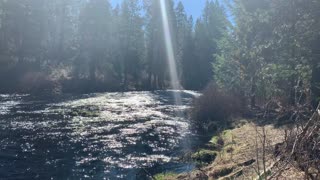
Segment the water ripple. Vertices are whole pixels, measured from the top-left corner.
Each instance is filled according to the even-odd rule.
[[[186,147],[184,142],[190,135],[189,126],[186,115],[193,97],[197,96],[197,92],[189,91],[181,91],[182,105],[175,105],[172,95],[173,91],[157,91],[151,92],[103,93],[98,94],[76,95],[65,95],[64,97],[52,100],[45,100],[27,95],[0,95],[0,177],[15,179],[22,177],[26,178],[51,179],[83,178],[98,179],[135,179],[141,176],[142,168],[150,170],[152,174],[167,167],[172,168],[177,167],[181,168],[184,164],[177,161],[178,157]]]

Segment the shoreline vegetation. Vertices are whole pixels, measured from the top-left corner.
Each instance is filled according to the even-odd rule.
[[[223,131],[212,137],[210,141],[197,151],[192,154],[192,159],[199,164],[193,171],[179,174],[171,173],[162,173],[154,176],[155,179],[160,180],[187,179],[242,179],[258,177],[257,170],[262,169],[263,165],[256,160],[257,146],[261,146],[260,142],[256,145],[256,133],[261,133],[263,128],[271,135],[273,139],[267,139],[268,143],[268,149],[266,149],[266,165],[270,166],[275,161],[272,157],[272,146],[273,146],[281,142],[283,133],[282,129],[275,128],[273,125],[268,125],[261,127],[258,126],[248,120],[241,119],[242,123],[232,128]],[[214,158],[208,159],[212,153],[214,154]],[[262,154],[261,148],[257,153]],[[259,169],[257,164],[257,163],[259,163]]]
[[[213,137],[205,147],[201,147],[192,155],[193,159],[207,165],[200,167],[193,172],[177,175],[170,174],[170,179],[278,179],[320,179],[320,111],[319,107],[320,93],[320,63],[319,59],[320,27],[319,15],[320,3],[310,0],[305,1],[297,0],[284,1],[256,0],[237,0],[230,4],[231,11],[234,16],[234,26],[231,32],[226,33],[219,43],[220,53],[214,54],[212,83],[203,90],[203,95],[195,100],[190,117],[191,124],[200,132],[207,134],[215,132],[218,137]],[[231,124],[241,124],[239,120],[244,119],[249,121],[238,127]],[[163,175],[161,179],[167,179]]]
[[[122,0],[118,6],[112,6],[110,0],[0,0],[0,93],[31,93],[41,97],[53,97],[67,93],[86,93],[112,91],[151,90],[178,88],[198,91],[202,91],[202,95],[194,100],[190,113],[190,124],[194,130],[205,135],[215,135],[205,144],[188,157],[197,163],[197,170],[186,174],[167,173],[155,175],[156,179],[260,179],[264,180],[282,178],[320,180],[320,4],[319,0],[221,0],[206,0],[200,16],[196,18],[188,15],[183,3],[172,0]],[[68,116],[83,116],[89,118],[99,116],[95,109],[74,109]]]
[[[178,180],[197,179],[203,180],[210,179],[260,179],[264,179],[263,165],[264,162],[267,168],[267,176],[271,175],[274,172],[278,172],[278,167],[274,164],[279,161],[274,155],[274,147],[278,144],[282,143],[284,139],[284,129],[280,127],[276,127],[273,125],[267,125],[259,126],[249,120],[241,119],[242,123],[237,126],[223,131],[214,136],[202,147],[192,153],[191,158],[197,166],[193,171],[183,173],[165,172],[155,175],[153,178],[157,180],[173,180],[180,179]],[[303,171],[297,169],[293,167],[288,166],[279,178],[303,179],[304,175]],[[264,129],[267,133],[266,138],[267,148],[263,151],[261,142],[256,142],[257,135],[262,133]],[[265,157],[263,161],[263,152]],[[257,162],[257,153],[259,157]],[[260,175],[257,173],[260,169]]]
[[[316,149],[319,136],[320,103],[316,109],[310,108],[306,105],[298,107],[283,107],[276,103],[270,102],[264,106],[257,106],[238,109],[238,101],[236,96],[227,95],[224,91],[220,91],[215,86],[211,85],[204,90],[202,95],[194,100],[194,104],[191,110],[191,122],[205,136],[211,136],[206,143],[190,154],[186,155],[189,160],[193,161],[196,165],[195,169],[189,172],[177,174],[173,172],[166,172],[155,175],[153,178],[157,180],[190,179],[198,179],[202,180],[211,179],[258,179],[256,180],[279,179],[315,179],[319,177],[318,162],[319,164],[319,150]],[[313,162],[307,164],[304,162]]]
[[[223,131],[216,134],[205,144],[192,153],[187,155],[196,164],[196,168],[189,172],[179,173],[169,172],[165,172],[154,175],[152,179],[161,180],[189,180],[198,179],[202,180],[211,179],[219,179],[223,180],[234,179],[266,179],[272,179],[271,177],[277,174],[277,178],[302,179],[305,177],[304,171],[291,165],[287,165],[286,168],[281,167],[279,157],[275,156],[277,152],[277,148],[285,141],[285,131],[286,127],[280,127],[272,124],[260,125],[257,124],[256,120],[242,119],[241,120],[237,119],[240,123],[235,126],[227,128]],[[264,172],[264,167],[267,170]]]

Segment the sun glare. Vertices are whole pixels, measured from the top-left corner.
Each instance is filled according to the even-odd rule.
[[[179,79],[178,77],[176,64],[173,47],[172,38],[171,34],[170,29],[168,14],[166,3],[166,0],[160,0],[160,4],[162,21],[163,29],[165,40],[167,62],[169,70],[170,78],[171,85],[174,90],[178,90],[180,88],[179,85]],[[181,104],[181,97],[179,93],[177,92],[174,93],[175,103],[177,104]]]

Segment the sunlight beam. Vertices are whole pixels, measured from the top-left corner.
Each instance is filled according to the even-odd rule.
[[[168,14],[166,3],[166,0],[160,0],[160,4],[162,21],[164,35],[165,41],[167,60],[170,76],[170,81],[171,85],[174,90],[179,90],[179,79],[178,77],[176,64],[173,47],[172,38],[171,34],[170,29]],[[181,97],[179,93],[180,92],[174,92],[175,103],[178,105],[182,104],[181,103]]]

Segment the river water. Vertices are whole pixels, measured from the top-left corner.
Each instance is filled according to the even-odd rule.
[[[0,179],[108,179],[145,179],[149,176],[161,172],[171,171],[180,172],[187,171],[193,168],[193,163],[181,161],[179,157],[196,146],[199,140],[190,132],[187,113],[193,98],[200,94],[192,91],[155,91],[153,92],[141,92],[107,93],[79,95],[63,95],[57,98],[41,98],[29,95],[0,95]],[[174,102],[173,93],[179,93],[182,98],[182,104],[176,106]]]

